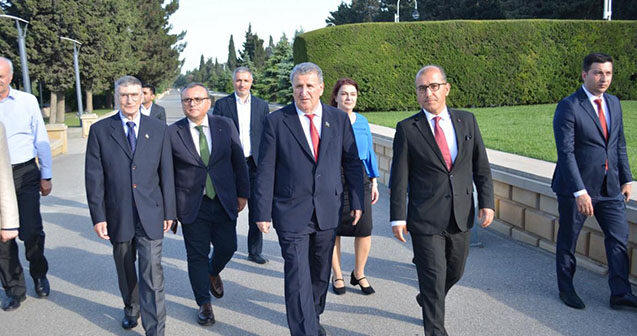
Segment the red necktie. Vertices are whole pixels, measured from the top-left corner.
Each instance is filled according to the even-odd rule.
[[[434,122],[434,136],[440,150],[444,159],[448,171],[452,170],[452,161],[451,156],[445,135],[439,124],[441,117],[437,116],[433,118]]]
[[[313,123],[313,118],[316,116],[313,114],[305,114],[305,116],[309,118],[310,122],[310,134],[312,142],[315,160],[317,163],[318,159],[318,151],[320,139],[318,133],[317,129]]]
[[[602,130],[606,141],[608,141],[608,132],[606,120],[604,113],[604,111],[602,105],[602,100],[600,99],[595,99],[594,101],[596,104],[598,108],[598,114]],[[606,159],[605,167],[606,165],[606,170],[608,170],[608,162]]]

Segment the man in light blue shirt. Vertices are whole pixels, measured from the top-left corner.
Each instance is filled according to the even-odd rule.
[[[36,98],[31,94],[10,88],[10,84],[13,76],[13,65],[9,59],[0,56],[0,121],[5,125],[9,151],[18,203],[20,221],[19,238],[24,241],[26,257],[30,264],[29,270],[34,282],[36,294],[41,298],[49,295],[50,290],[47,278],[48,264],[44,254],[45,235],[40,212],[40,195],[47,196],[52,190],[51,153],[49,141]],[[15,239],[7,242],[0,242],[0,279],[8,299],[2,304],[2,309],[6,311],[17,309],[26,297],[26,289],[23,271],[18,258],[18,247]]]

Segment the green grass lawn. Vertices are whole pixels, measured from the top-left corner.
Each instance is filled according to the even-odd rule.
[[[476,115],[484,141],[488,148],[553,162],[557,159],[552,127],[552,120],[556,104],[536,105],[467,109]],[[628,155],[633,175],[637,177],[637,132],[633,131],[637,128],[637,101],[622,101],[622,105],[624,121],[624,130],[626,137]],[[402,112],[383,112],[363,113],[371,123],[394,128],[397,122],[414,114],[417,111],[404,111]]]
[[[80,121],[76,111],[71,112],[65,113],[65,120],[64,124],[68,126],[69,127],[80,127]],[[95,110],[92,112],[96,114],[99,116],[101,116],[105,114],[113,111],[113,109],[97,109],[99,110]],[[48,124],[48,118],[44,118],[46,124],[47,122]]]

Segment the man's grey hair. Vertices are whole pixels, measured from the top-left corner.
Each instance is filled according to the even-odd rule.
[[[116,97],[119,92],[119,88],[123,86],[139,85],[141,89],[142,83],[140,80],[133,76],[128,75],[124,75],[126,76],[121,77],[115,81],[115,93]]]
[[[239,67],[237,67],[233,72],[233,81],[236,80],[236,74],[239,73],[249,73],[252,78],[253,76],[252,71],[247,67],[241,66]]]
[[[303,62],[305,63],[300,63],[295,66],[292,70],[290,74],[290,82],[294,83],[294,78],[298,75],[302,75],[310,73],[316,73],[321,84],[323,83],[323,73],[320,67],[314,63],[308,62]]]
[[[0,61],[4,61],[8,63],[10,71],[10,74],[12,74],[14,73],[13,64],[11,60],[5,57],[0,56]]]
[[[208,88],[203,84],[199,82],[192,82],[181,89],[181,96],[183,96],[183,93],[187,90],[196,87],[200,87],[204,89],[208,95],[209,96],[210,96]]]
[[[441,66],[433,64],[428,64],[430,65],[426,65],[419,70],[415,78],[415,85],[418,86],[418,78],[422,76],[426,71],[432,68],[435,68],[439,70],[442,75],[442,79],[447,83],[447,79],[445,71]]]

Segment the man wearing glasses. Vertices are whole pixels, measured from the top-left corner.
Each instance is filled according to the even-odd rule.
[[[245,206],[250,193],[248,170],[238,133],[231,119],[207,113],[211,105],[208,89],[200,83],[192,83],[181,91],[182,108],[186,117],[169,126],[168,133],[172,149],[177,209],[177,218],[181,222],[187,255],[188,273],[192,289],[199,308],[198,323],[202,325],[212,325],[215,321],[211,303],[211,294],[217,298],[222,298],[224,291],[220,273],[237,249],[236,222],[238,214]],[[214,246],[213,256],[209,258],[210,244]]]
[[[166,136],[167,127],[163,121],[143,115],[139,112],[142,99],[142,84],[136,77],[124,76],[115,82],[115,96],[120,111],[111,117],[98,122],[91,127],[86,151],[85,180],[87,198],[94,229],[99,237],[111,241],[121,295],[124,302],[124,317],[121,324],[124,329],[134,328],[140,315],[146,335],[164,335],[166,314],[164,294],[164,280],[161,260],[163,233],[169,229],[176,214],[175,207],[172,157],[169,142]],[[139,284],[135,268],[136,255],[139,259]]]
[[[476,185],[478,195],[479,217],[482,221],[482,228],[490,225],[494,215],[494,201],[492,179],[486,152],[475,117],[471,113],[447,108],[445,99],[451,90],[444,71],[440,66],[428,65],[419,70],[415,80],[418,102],[423,110],[397,124],[393,147],[393,155],[390,180],[390,219],[395,237],[405,243],[404,233],[411,232],[415,261],[420,289],[416,299],[422,310],[425,335],[447,335],[444,325],[445,295],[462,276],[469,248],[469,230],[473,225],[475,209],[472,194],[472,182]],[[405,204],[408,193],[410,202]]]

